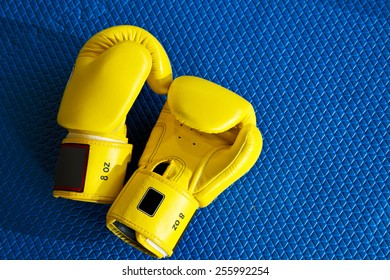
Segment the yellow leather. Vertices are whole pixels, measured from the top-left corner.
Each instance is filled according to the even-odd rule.
[[[63,127],[68,129],[71,138],[63,141],[67,143],[76,139],[74,143],[87,142],[91,147],[90,158],[88,161],[86,186],[81,194],[58,189],[54,191],[54,196],[73,199],[106,203],[112,202],[123,185],[123,178],[131,155],[132,145],[128,144],[125,121],[128,113],[146,81],[155,93],[166,94],[172,81],[172,71],[169,59],[163,47],[154,36],[145,30],[135,26],[124,25],[108,28],[91,37],[81,49],[64,92],[57,117],[58,123]],[[109,180],[102,182],[96,178],[100,177],[102,161],[106,162],[113,157],[118,159],[112,161]]]
[[[212,133],[218,133],[223,132],[241,123],[257,125],[254,111],[252,106],[247,100],[219,85],[198,77],[183,76],[175,79],[172,84],[169,91],[168,100],[172,113],[179,121],[188,126],[203,132]]]
[[[59,124],[64,127],[73,130],[107,134],[117,129],[125,122],[126,116],[138,95],[146,80],[154,91],[158,93],[166,93],[172,80],[172,71],[168,57],[160,43],[148,32],[138,27],[132,26],[115,26],[102,31],[94,36],[83,46],[77,59],[72,73],[65,90],[61,103],[57,118]]]
[[[82,49],[79,54],[79,59],[96,59],[103,53],[109,49],[123,43],[127,44],[132,42],[136,43],[146,49],[150,56],[152,63],[152,67],[147,80],[148,84],[154,92],[161,94],[166,94],[172,81],[172,71],[169,59],[164,48],[158,40],[151,34],[147,31],[137,26],[124,25],[120,25],[103,30],[92,37]],[[126,60],[126,57],[121,57],[125,60]],[[130,59],[134,58],[133,54]],[[124,61],[125,64],[129,62]]]
[[[204,207],[211,203],[218,195],[242,176],[254,165],[260,154],[262,147],[262,138],[260,132],[256,126],[256,118],[252,105],[244,99],[231,91],[208,81],[195,77],[186,76],[175,79],[168,92],[168,98],[152,131],[144,151],[139,162],[139,169],[127,183],[110,209],[107,216],[107,226],[112,230],[114,221],[119,221],[137,232],[137,241],[126,237],[117,228],[112,231],[130,244],[149,254],[158,257],[163,256],[150,247],[146,240],[152,240],[170,256],[179,239],[175,236],[175,231],[163,227],[171,224],[186,207],[177,196],[181,194],[185,197],[190,196],[198,203],[199,207]],[[146,218],[143,213],[134,209],[145,192],[145,187],[141,187],[137,181],[140,173],[150,175],[151,181],[144,179],[149,187],[156,188],[167,197],[173,196],[173,200],[178,202],[166,203],[162,202],[157,211],[163,216]],[[180,221],[180,226],[186,227],[190,220]],[[176,190],[174,195],[171,190],[171,184]],[[164,171],[160,171],[161,165],[166,167]],[[157,180],[164,183],[156,183]]]

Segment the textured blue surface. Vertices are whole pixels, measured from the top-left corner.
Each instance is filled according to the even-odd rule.
[[[389,4],[384,1],[361,2],[357,1],[230,1],[128,1],[61,1],[57,0],[19,1],[5,0],[0,3],[0,64],[0,117],[1,169],[0,184],[0,259],[149,259],[145,255],[126,245],[105,228],[105,217],[108,206],[52,198],[53,177],[60,143],[66,132],[56,124],[56,115],[65,85],[79,50],[89,37],[108,26],[130,24],[145,28],[159,39],[170,56],[175,76],[195,75],[214,81],[242,95],[254,105],[264,140],[264,148],[259,160],[252,170],[221,195],[208,207],[198,211],[171,259],[390,259],[389,207],[390,83],[390,47]],[[133,169],[163,103],[163,97],[154,95],[146,85],[128,116],[129,138],[136,148],[130,173]]]

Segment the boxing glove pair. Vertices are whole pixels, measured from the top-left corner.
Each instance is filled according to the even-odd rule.
[[[63,97],[58,116],[58,123],[68,129],[69,133],[62,143],[56,174],[54,196],[80,200],[112,204],[107,214],[106,225],[116,235],[127,243],[156,258],[172,256],[173,251],[197,209],[209,205],[219,194],[245,174],[256,163],[262,148],[262,137],[256,125],[256,116],[251,104],[235,93],[212,82],[194,76],[183,76],[172,81],[172,73],[168,58],[164,50],[154,37],[142,29],[131,26],[120,26],[107,29],[91,38],[81,51]],[[146,80],[155,93],[167,94],[167,98],[138,163],[138,168],[126,183],[123,182],[127,164],[130,159],[132,146],[127,143],[125,119],[126,115]],[[132,32],[143,35],[131,37]]]

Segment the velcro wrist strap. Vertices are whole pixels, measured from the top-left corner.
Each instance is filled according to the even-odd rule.
[[[112,203],[115,199],[122,188],[127,168],[128,163],[131,157],[132,148],[131,144],[80,138],[65,138],[62,143],[56,169],[53,196],[76,200],[101,203]]]
[[[151,241],[166,252],[168,256],[172,255],[173,251],[198,207],[198,203],[193,196],[172,182],[155,173],[144,170],[137,170],[130,179],[114,203],[111,207],[107,216],[107,224],[108,228],[124,241],[144,252],[156,257],[162,257],[146,240]],[[123,227],[135,231],[130,234],[118,227],[118,222]]]

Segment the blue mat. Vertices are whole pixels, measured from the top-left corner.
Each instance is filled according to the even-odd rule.
[[[0,3],[1,96],[0,101],[1,178],[0,183],[0,259],[150,259],[112,235],[104,225],[108,206],[52,198],[52,189],[59,146],[67,131],[56,124],[56,115],[69,74],[81,47],[92,35],[105,28],[121,24],[137,25],[151,32],[165,47],[171,60],[175,76],[196,75],[222,85],[245,97],[254,105],[264,141],[262,154],[253,169],[222,194],[208,207],[198,211],[176,249],[171,259],[390,259],[389,207],[390,83],[390,39],[390,10],[388,1],[275,1],[188,1],[80,1],[38,0],[6,1]],[[145,86],[128,116],[128,136],[135,149],[129,175],[136,168],[136,164],[164,101]]]

